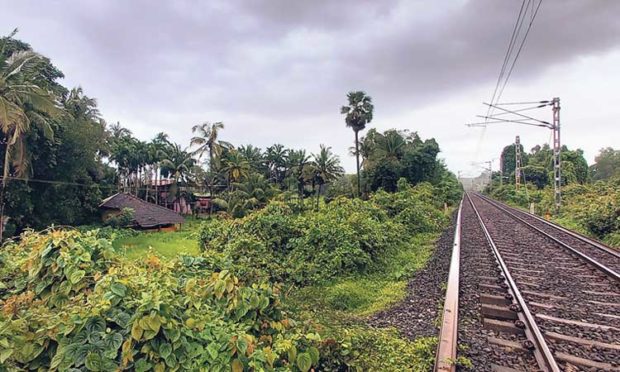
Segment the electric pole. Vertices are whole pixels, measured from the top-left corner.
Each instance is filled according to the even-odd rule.
[[[553,133],[553,144],[554,166],[554,194],[556,215],[559,211],[561,206],[561,153],[560,130],[560,98],[556,97],[552,99],[553,121],[552,127]]]
[[[516,135],[515,142],[515,190],[518,191],[520,187],[521,174],[522,160],[521,150],[520,137]]]
[[[553,134],[553,156],[554,190],[555,212],[559,213],[561,206],[561,151],[560,128],[560,98],[556,97],[551,100],[545,100],[529,102],[516,102],[491,104],[483,103],[490,108],[500,110],[501,112],[483,116],[477,115],[485,120],[485,122],[465,124],[470,127],[485,127],[490,124],[503,123],[514,123],[547,128],[552,130]],[[520,112],[542,108],[547,106],[552,106],[553,118],[552,123],[523,114]],[[512,110],[501,107],[509,105],[517,105],[517,107],[526,105],[531,106]],[[519,177],[516,173],[515,177],[516,185]]]

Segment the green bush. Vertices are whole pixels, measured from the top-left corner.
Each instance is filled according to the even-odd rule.
[[[134,210],[130,208],[123,208],[120,214],[110,217],[103,223],[107,226],[114,228],[124,228],[129,226],[133,223],[134,219]]]
[[[378,192],[368,201],[338,197],[318,211],[297,212],[284,202],[272,201],[264,208],[242,219],[208,221],[203,226],[200,234],[201,246],[205,252],[217,252],[229,257],[234,264],[230,268],[239,276],[251,280],[266,279],[303,285],[322,282],[332,278],[362,272],[367,272],[382,266],[387,258],[416,234],[441,231],[449,220],[441,210],[443,202],[437,198],[431,185],[422,183],[412,188],[401,184],[401,191],[396,193]]]
[[[438,340],[434,337],[427,337],[412,341],[405,340],[398,337],[395,330],[384,329],[380,330],[357,327],[352,327],[333,330],[334,334],[333,338],[326,338],[321,344],[320,350],[322,356],[319,366],[320,371],[406,371],[425,372],[432,369]]]
[[[19,243],[10,243],[0,256],[0,262],[7,263],[0,268],[0,291],[0,363],[9,370],[41,369],[108,371],[112,370],[163,371],[207,369],[211,371],[276,370],[308,371],[319,363],[319,336],[291,318],[282,305],[279,287],[265,283],[241,284],[237,277],[225,270],[217,272],[211,271],[206,258],[185,258],[163,262],[153,255],[140,263],[116,258],[109,240],[98,238],[93,232],[53,231],[47,234],[27,233]]]

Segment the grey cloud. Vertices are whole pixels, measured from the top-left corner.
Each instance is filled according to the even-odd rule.
[[[295,1],[287,0],[149,1],[145,0],[19,1],[0,0],[0,6],[6,13],[0,32],[7,33],[15,25],[23,29],[19,36],[72,69],[63,69],[69,80],[81,83],[87,92],[100,99],[106,119],[116,121],[106,111],[126,117],[154,120],[151,126],[140,125],[155,132],[169,128],[162,120],[177,117],[178,132],[189,130],[197,115],[207,115],[204,120],[221,120],[213,114],[246,120],[226,128],[232,137],[262,124],[281,127],[276,132],[270,126],[269,133],[282,132],[279,142],[299,143],[299,126],[313,122],[329,137],[347,90],[366,89],[376,101],[377,116],[396,116],[480,86],[493,87],[521,1],[487,0],[432,1],[390,0]],[[545,0],[512,78],[516,82],[537,78],[551,67],[583,56],[607,52],[620,46],[620,0]]]

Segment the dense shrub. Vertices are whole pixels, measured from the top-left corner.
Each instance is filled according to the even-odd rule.
[[[117,259],[108,240],[95,237],[95,233],[81,233],[77,231],[53,231],[47,234],[28,233],[17,243],[8,243],[0,257],[0,307],[0,363],[9,370],[43,369],[107,371],[121,369],[141,371],[186,370],[234,371],[253,370],[308,370],[319,362],[319,336],[291,319],[282,306],[279,288],[266,283],[243,284],[228,271],[211,272],[205,258],[186,258],[164,262],[154,256],[148,257],[141,263]]]
[[[559,215],[555,215],[554,193],[552,188],[548,187],[540,191],[529,189],[526,194],[525,190],[516,193],[513,185],[507,185],[493,190],[491,195],[500,200],[516,205],[527,208],[531,202],[536,204],[536,212],[542,215],[551,214],[555,222],[559,223],[568,228],[603,240],[613,246],[618,246],[620,230],[620,178],[583,185],[574,183],[562,187],[562,205]]]
[[[131,208],[123,208],[119,214],[114,216],[109,217],[105,222],[105,225],[114,228],[122,228],[130,226],[133,222],[134,218],[134,210]]]
[[[231,268],[241,277],[255,280],[259,278],[304,285],[328,280],[335,277],[372,270],[382,264],[387,256],[402,244],[407,244],[414,234],[440,231],[447,222],[447,218],[440,209],[443,202],[437,199],[430,184],[421,184],[415,187],[404,187],[403,191],[392,194],[380,191],[368,201],[338,197],[317,211],[296,212],[288,205],[282,202],[271,202],[265,208],[242,219],[230,220],[217,220],[206,222],[201,231],[201,245],[206,252],[217,252],[229,257],[235,264]]]

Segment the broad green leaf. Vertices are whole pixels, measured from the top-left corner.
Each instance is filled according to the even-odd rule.
[[[305,353],[300,353],[297,357],[296,364],[299,369],[303,372],[305,372],[309,371],[312,365],[312,360],[310,355],[311,354],[303,352]]]
[[[98,332],[102,332],[105,331],[106,325],[106,323],[104,319],[100,317],[96,316],[94,317],[90,317],[87,321],[85,326],[86,330],[90,333]]]
[[[113,283],[110,287],[111,292],[120,297],[125,297],[127,291],[127,287],[121,283],[115,282],[117,283]]]
[[[290,363],[294,363],[297,356],[297,349],[295,345],[292,345],[290,349],[288,351],[288,359]]]
[[[83,270],[76,270],[72,272],[69,278],[69,281],[72,283],[70,284],[75,284],[79,283],[81,279],[85,276],[86,272]]]
[[[319,360],[320,356],[319,350],[315,347],[309,347],[307,351],[310,356],[311,356],[312,364],[314,365],[318,365]]]
[[[132,327],[131,332],[132,337],[137,341],[141,340],[144,331],[140,326],[138,321],[135,321]]]
[[[160,329],[161,324],[159,316],[155,314],[148,316],[145,318],[145,322],[150,330],[155,331],[153,332],[158,333]]]
[[[159,350],[160,356],[164,358],[165,360],[172,352],[172,347],[170,344],[166,343],[162,344],[161,343]]]
[[[12,355],[13,351],[12,349],[5,349],[1,351],[0,352],[0,363],[3,363]]]
[[[239,350],[241,355],[245,355],[248,347],[248,344],[246,340],[242,338],[238,338],[240,339],[237,339],[236,344],[237,349]]]
[[[145,372],[151,369],[153,365],[144,359],[139,359],[141,360],[136,361],[134,365],[136,372]]]
[[[244,371],[244,367],[242,362],[238,359],[235,359],[231,364],[231,366],[232,372],[242,372]]]
[[[102,371],[102,361],[100,355],[96,353],[88,353],[85,360],[85,365],[88,370],[93,371]]]
[[[217,345],[214,341],[207,346],[207,351],[212,360],[214,360],[218,357],[219,351],[219,345]]]

